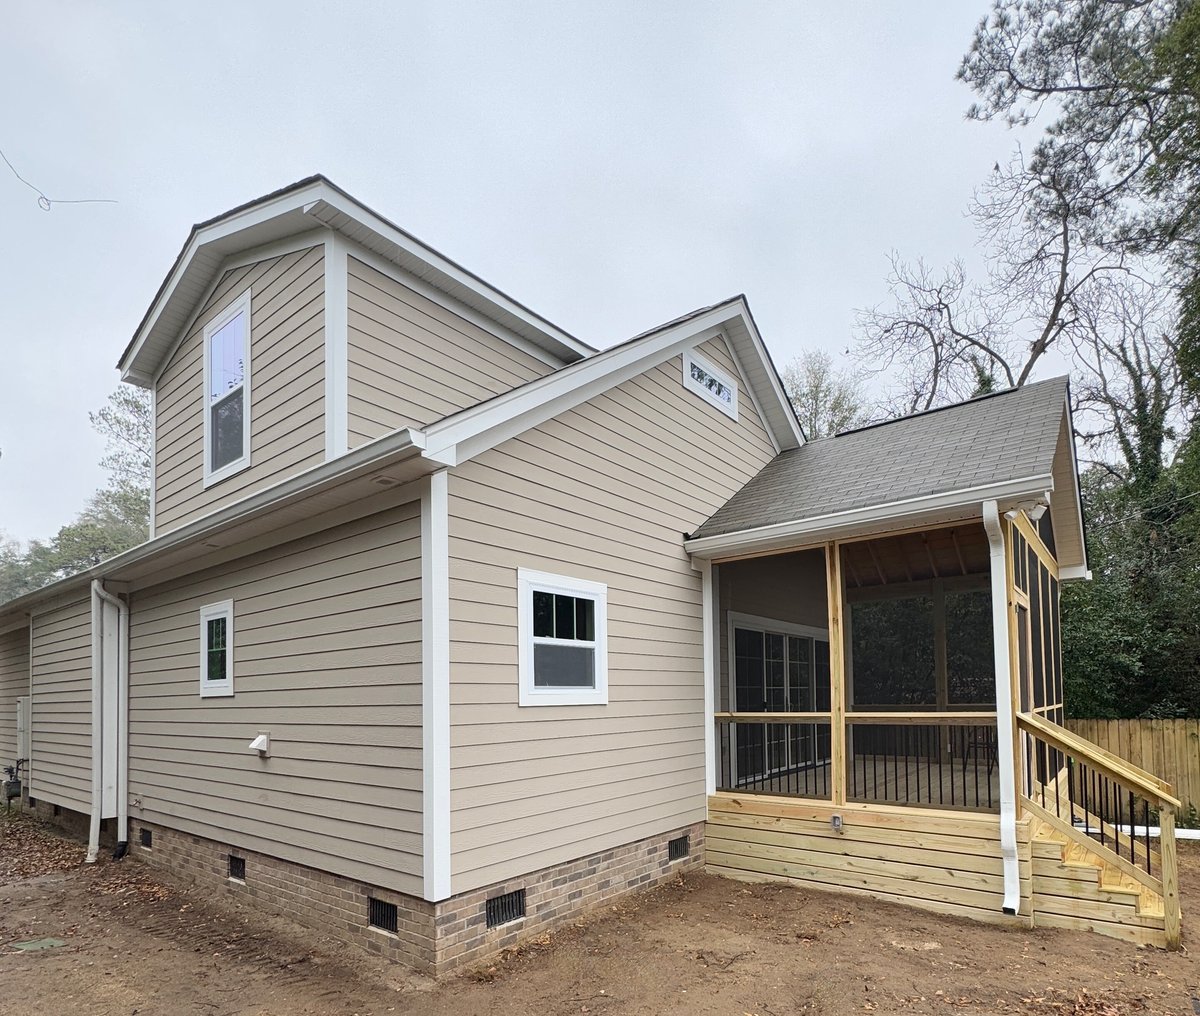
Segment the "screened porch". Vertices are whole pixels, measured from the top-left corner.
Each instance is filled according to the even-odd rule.
[[[717,564],[713,576],[720,640],[715,748],[718,791],[781,796],[827,802],[896,805],[988,812],[999,811],[999,762],[989,545],[982,521],[972,520],[923,530]],[[1057,618],[1057,603],[1044,612]]]

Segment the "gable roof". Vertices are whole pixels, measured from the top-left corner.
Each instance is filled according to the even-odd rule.
[[[694,533],[687,544],[694,551],[718,545],[717,537],[742,537],[720,541],[730,545],[825,530],[890,509],[888,515],[973,505],[990,498],[1013,500],[1052,491],[1051,510],[1060,545],[1060,564],[1084,565],[1076,470],[1070,429],[1067,378],[1056,378],[818,440],[779,454]]]
[[[743,294],[717,304],[696,310],[502,394],[452,414],[424,428],[426,456],[448,465],[456,465],[495,445],[568,410],[691,347],[724,335],[754,403],[777,451],[798,448],[805,438]]]
[[[595,350],[383,217],[321,175],[313,175],[193,226],[182,248],[117,364],[124,380],[149,387],[193,313],[234,255],[291,237],[326,228],[334,230],[388,260],[554,357],[560,363],[571,362]]]

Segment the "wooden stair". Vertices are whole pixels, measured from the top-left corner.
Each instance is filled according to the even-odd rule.
[[[1034,926],[1088,930],[1139,944],[1163,947],[1167,945],[1164,905],[1161,895],[1106,859],[1100,847],[1093,851],[1045,821],[1033,818],[1031,832],[1032,874],[1032,912]]]

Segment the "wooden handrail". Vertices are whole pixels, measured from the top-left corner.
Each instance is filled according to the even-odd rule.
[[[939,712],[926,711],[913,713],[873,712],[846,712],[846,721],[851,724],[874,725],[984,725],[995,722],[996,712],[971,711]],[[717,721],[742,722],[797,723],[820,722],[831,722],[831,712],[740,712],[727,711],[713,713]]]
[[[1171,784],[1046,719],[1027,713],[1018,713],[1016,718],[1019,728],[1044,741],[1066,754],[1079,758],[1119,783],[1137,790],[1159,806],[1180,807],[1180,801],[1173,796],[1173,788]]]

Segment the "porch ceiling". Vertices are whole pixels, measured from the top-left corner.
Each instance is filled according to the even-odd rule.
[[[964,525],[905,534],[884,538],[843,544],[843,559],[845,580],[848,588],[863,588],[974,575],[986,575],[989,571],[989,549],[986,535],[980,522]]]

